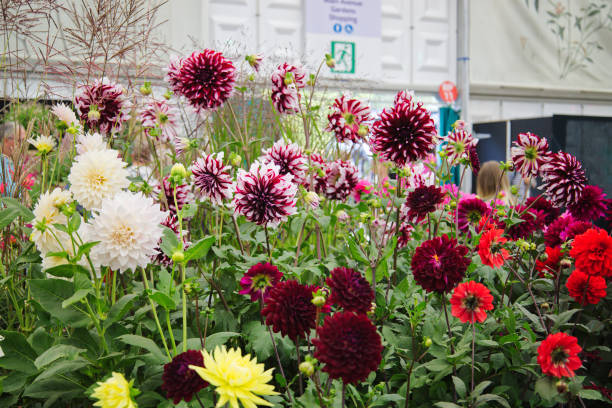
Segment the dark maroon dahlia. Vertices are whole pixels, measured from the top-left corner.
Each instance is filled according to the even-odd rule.
[[[559,209],[553,206],[553,204],[542,195],[535,197],[529,197],[525,202],[525,207],[536,210],[542,211],[544,214],[544,219],[543,221],[544,225],[550,225],[553,221],[559,217],[560,211]]]
[[[432,118],[421,102],[415,102],[412,95],[401,91],[396,97],[395,104],[392,108],[385,108],[381,114],[379,119],[374,122],[370,142],[373,151],[380,154],[381,158],[394,162],[397,166],[403,166],[409,162],[424,159],[431,153],[436,143],[436,127]]]
[[[283,175],[288,174],[292,176],[292,182],[295,184],[302,184],[305,180],[307,168],[307,158],[296,143],[286,144],[282,139],[276,142],[275,142],[273,146],[263,151],[263,163],[275,163],[279,168],[280,174]]]
[[[512,159],[515,169],[521,173],[525,177],[537,176],[541,170],[550,159],[551,154],[547,140],[529,132],[525,133],[519,133],[516,141],[514,141],[511,149]]]
[[[427,217],[428,214],[436,210],[437,206],[444,201],[444,194],[441,188],[433,185],[430,186],[422,185],[407,194],[406,205],[408,209],[407,215],[410,220],[414,222],[418,222]]]
[[[325,169],[325,188],[323,192],[327,198],[343,201],[347,199],[359,181],[357,168],[352,163],[341,160],[337,160],[326,164]]]
[[[296,201],[297,185],[291,182],[291,175],[280,175],[278,166],[272,163],[263,164],[256,161],[252,164],[249,173],[242,169],[239,170],[233,202],[235,209],[235,213],[244,215],[250,221],[262,225],[270,225],[274,226],[283,221],[290,215],[296,213]]]
[[[411,224],[405,222],[400,225],[400,227],[397,241],[397,245],[399,249],[404,248],[408,243],[411,240],[412,234],[414,231],[414,226]]]
[[[348,311],[344,312],[338,312],[331,316],[326,316],[323,325],[317,329],[317,338],[312,340],[315,350],[314,357],[324,364],[322,371],[328,373],[331,379],[341,378],[344,384],[355,384],[366,379],[370,373],[378,369],[382,358],[382,345],[381,338],[372,322],[363,314],[356,314]]]
[[[262,262],[254,265],[248,270],[240,280],[240,284],[242,288],[239,293],[245,295],[249,295],[252,301],[255,301],[267,298],[271,289],[282,279],[283,273],[279,271],[277,267],[267,262]]]
[[[577,203],[581,193],[586,183],[586,176],[581,164],[575,157],[570,154],[563,152],[558,152],[552,156],[552,158],[544,168],[543,175],[543,187],[548,198],[558,207],[567,206]]]
[[[122,86],[111,82],[106,77],[101,80],[95,80],[93,84],[89,85],[85,85],[81,87],[81,93],[75,97],[75,105],[78,111],[81,122],[87,125],[89,129],[96,130],[103,134],[121,131],[122,123],[130,118],[128,113],[129,103],[124,95]]]
[[[547,227],[544,233],[544,239],[547,247],[555,247],[561,245],[564,241],[561,237],[565,230],[571,223],[575,221],[571,215],[567,215],[554,219]]]
[[[352,99],[345,95],[340,96],[342,97],[336,99],[330,108],[331,112],[328,115],[328,126],[324,131],[333,132],[338,142],[351,141],[355,143],[360,142],[368,132],[367,124],[371,120],[370,113],[370,108],[362,102],[356,99]]]
[[[469,149],[468,154],[470,162],[470,165],[475,176],[476,175],[477,176],[480,170],[480,162],[477,151],[476,146],[471,145]]]
[[[543,211],[531,208],[527,209],[526,205],[518,205],[513,207],[516,216],[522,220],[522,221],[507,227],[505,233],[509,236],[511,240],[523,239],[527,238],[536,231],[544,226],[545,213]]]
[[[470,259],[465,255],[469,252],[468,248],[462,245],[458,245],[456,239],[451,239],[446,234],[423,242],[415,251],[411,264],[412,271],[415,281],[428,292],[434,291],[438,293],[443,293],[451,291],[463,278],[466,270],[470,263]]]
[[[606,201],[606,195],[599,186],[593,185],[586,185],[583,189],[576,203],[568,205],[568,209],[571,215],[576,219],[580,221],[595,221],[605,215],[607,210]]]
[[[162,238],[158,242],[158,246],[156,247],[155,252],[151,257],[152,262],[159,265],[168,266],[172,265],[172,259],[166,255],[161,248]],[[167,218],[160,224],[171,229],[176,235],[178,240],[180,239],[179,226],[177,215],[169,212]],[[187,239],[186,234],[183,234],[184,249],[189,247],[190,243]]]
[[[338,305],[347,311],[353,311],[359,313],[367,313],[371,308],[374,297],[374,293],[370,285],[362,274],[350,268],[338,267],[331,271],[331,276],[326,279],[327,284],[331,290],[330,303]]]
[[[287,336],[294,341],[301,337],[303,338],[308,334],[311,329],[315,328],[316,308],[312,302],[313,294],[315,287],[308,285],[303,285],[295,280],[288,280],[290,281],[280,282],[271,289],[268,296],[265,301],[265,305],[262,311],[266,324],[272,326],[273,332],[280,332],[282,335]]]
[[[178,210],[182,209],[184,205],[188,203],[191,199],[190,186],[184,183],[173,187],[172,186],[168,175],[162,181],[161,185],[157,184],[155,187],[155,191],[159,198],[163,208],[174,214],[177,214],[177,204],[178,206]],[[174,197],[174,192],[176,192],[176,203]]]
[[[195,371],[189,368],[189,365],[204,367],[202,351],[188,350],[179,354],[174,357],[171,362],[164,365],[164,370],[162,376],[162,383],[161,387],[165,392],[167,398],[173,400],[173,404],[177,404],[182,400],[189,403],[195,394],[208,385]]]
[[[463,232],[467,232],[470,226],[477,228],[482,218],[487,216],[491,210],[484,201],[478,198],[463,198],[459,200],[457,212],[458,216],[458,228]]]
[[[206,154],[193,163],[191,170],[193,177],[193,183],[199,193],[208,199],[214,204],[221,205],[223,201],[231,198],[235,186],[230,173],[230,166],[224,166],[222,161],[223,157],[223,152],[216,154]]]
[[[194,109],[198,112],[205,110],[218,108],[231,96],[235,80],[235,68],[232,62],[221,53],[210,49],[206,49],[201,52],[194,52],[190,56],[172,62],[168,68],[167,79],[173,92],[186,98]]]
[[[305,77],[305,73],[302,68],[283,63],[277,67],[276,71],[271,75],[272,87],[271,97],[273,104],[279,113],[284,114],[291,114],[299,112],[299,89],[303,88],[306,84]]]

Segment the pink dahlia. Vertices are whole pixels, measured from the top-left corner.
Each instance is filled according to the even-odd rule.
[[[300,184],[304,182],[306,176],[307,166],[307,158],[296,143],[286,144],[283,140],[279,140],[271,147],[263,151],[262,163],[272,163],[278,166],[281,175],[285,175],[288,174],[292,176],[292,182],[296,184]]]
[[[423,106],[422,102],[415,102],[412,95],[401,91],[396,97],[394,106],[390,108],[385,108],[381,114],[379,119],[374,122],[370,141],[373,151],[380,154],[381,158],[392,161],[398,166],[402,166],[411,161],[424,160],[436,145],[436,128],[434,122],[429,113]]]
[[[280,222],[286,220],[288,216],[296,212],[296,198],[297,186],[291,182],[291,175],[281,175],[278,166],[272,163],[264,164],[255,161],[248,172],[242,169],[239,170],[236,189],[233,201],[235,208],[235,213],[244,215],[250,221],[262,225],[276,225]]]
[[[361,201],[362,194],[363,195],[371,194],[373,191],[373,187],[371,183],[367,180],[363,179],[358,182],[353,191],[352,194],[353,199],[357,202]]]
[[[573,204],[568,205],[568,209],[571,215],[576,219],[580,221],[595,221],[597,220],[606,214],[606,195],[599,186],[591,185],[587,185],[583,189],[577,201]]]
[[[274,287],[280,281],[283,276],[283,273],[279,271],[277,267],[267,262],[262,262],[254,265],[248,270],[240,280],[240,284],[242,288],[239,293],[245,295],[249,295],[252,301],[255,301],[263,299],[265,301],[272,287]]]
[[[177,130],[178,112],[171,104],[164,100],[157,100],[153,99],[148,102],[140,112],[140,118],[143,127],[146,134],[164,142],[169,142],[177,137]]]
[[[552,156],[552,159],[544,166],[543,173],[543,187],[548,198],[557,206],[568,206],[577,203],[581,193],[586,183],[586,176],[581,164],[575,157],[570,154],[563,152],[558,152]]]
[[[576,220],[572,218],[572,220],[562,232],[561,231],[560,237],[564,242],[569,241],[574,239],[575,237],[584,233],[590,229],[599,229],[590,222],[586,221],[582,221]]]
[[[350,194],[358,183],[358,170],[352,163],[341,160],[337,160],[327,164],[325,171],[325,188],[324,193],[327,198],[344,201]]]
[[[458,228],[463,232],[467,232],[470,226],[477,228],[482,218],[487,216],[489,214],[490,210],[485,202],[478,198],[460,198],[457,211],[458,215]]]
[[[155,187],[155,191],[158,195],[164,209],[168,210],[173,214],[177,214],[177,205],[179,210],[190,201],[192,197],[189,185],[184,183],[173,187],[172,186],[168,175],[162,181],[161,185],[157,184]],[[175,204],[174,193],[176,190],[176,202]]]
[[[521,173],[524,177],[537,176],[541,170],[550,159],[551,155],[547,140],[529,132],[525,133],[519,133],[517,140],[513,142],[513,146],[511,149],[512,159],[515,169]]]
[[[272,87],[272,92],[271,96],[273,104],[279,113],[290,114],[299,112],[299,89],[304,88],[306,84],[305,77],[306,74],[302,68],[283,63],[277,67],[276,71],[271,75]]]
[[[566,215],[558,218],[549,224],[544,232],[544,237],[546,246],[551,247],[555,247],[560,245],[564,242],[561,236],[570,224],[575,221],[571,215]]]
[[[445,137],[443,139],[446,143],[444,147],[446,154],[449,159],[450,163],[454,163],[462,158],[468,158],[471,147],[475,147],[478,141],[472,137],[471,133],[462,128],[456,128]]]
[[[234,184],[229,171],[230,166],[224,166],[222,161],[223,157],[223,152],[214,155],[212,154],[205,155],[196,160],[191,167],[194,185],[202,196],[207,198],[214,204],[221,205],[223,201],[231,198],[234,188]]]
[[[123,87],[110,81],[107,77],[100,80],[95,80],[93,84],[89,85],[85,85],[81,87],[81,93],[75,97],[75,105],[78,110],[81,122],[86,124],[88,128],[96,130],[103,134],[120,131],[123,122],[127,121],[130,117],[127,111],[130,105],[125,96]]]
[[[221,53],[210,49],[206,49],[201,52],[194,52],[189,56],[179,60],[172,61],[168,69],[167,79],[173,92],[186,98],[197,113],[209,109],[215,109],[221,106],[231,96],[235,80],[235,68],[232,62]]]
[[[330,108],[331,112],[328,115],[328,126],[324,131],[333,132],[338,142],[351,141],[355,143],[361,141],[367,133],[367,123],[371,120],[370,113],[370,108],[362,102],[356,99],[351,99],[345,95],[340,96],[342,97],[336,99]]]

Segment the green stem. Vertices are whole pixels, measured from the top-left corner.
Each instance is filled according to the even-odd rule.
[[[145,272],[145,270],[141,267],[142,278],[145,289],[147,293],[147,297],[151,306],[154,317],[158,331],[162,340],[163,345],[169,359],[172,360],[172,356],[171,355],[160,323],[154,302],[152,300],[148,295],[149,289],[148,281]]]
[[[187,307],[185,287],[185,267],[184,263],[181,263],[181,278],[182,286],[181,284],[182,292],[182,309],[183,331],[183,352],[187,352]]]
[[[108,354],[109,352],[108,346],[105,339],[104,332],[101,327],[99,323],[99,321],[92,309],[87,299],[85,299],[85,304],[90,315],[93,321],[99,336],[101,340],[101,342],[106,353]]]
[[[176,345],[172,329],[170,319],[170,315],[168,310],[166,310],[166,321],[170,337],[171,341],[171,343],[174,355],[178,354],[177,353]]]

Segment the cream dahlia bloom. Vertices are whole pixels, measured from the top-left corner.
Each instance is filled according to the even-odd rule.
[[[46,154],[52,151],[56,145],[55,139],[53,137],[44,135],[40,135],[37,137],[28,139],[28,142],[34,146],[38,151],[38,152],[42,154]]]
[[[97,407],[106,408],[136,408],[137,404],[132,400],[132,395],[136,395],[140,393],[132,388],[132,381],[129,383],[121,373],[113,372],[111,376],[105,382],[98,382],[91,395],[91,397],[97,400],[93,405]]]
[[[103,138],[101,134],[96,132],[94,133],[89,132],[85,134],[80,134],[77,138],[77,142],[76,149],[78,154],[81,155],[85,153],[90,151],[94,151],[107,150],[107,145]]]
[[[142,193],[120,192],[113,197],[103,201],[98,214],[94,216],[90,223],[84,226],[84,241],[100,241],[100,243],[93,247],[90,254],[94,267],[107,266],[114,270],[125,271],[129,269],[135,270],[138,266],[146,267],[150,261],[150,257],[156,253],[156,248],[162,235],[162,228],[160,224],[166,219],[167,214],[161,211],[151,198],[147,198]]]
[[[68,106],[64,104],[59,104],[54,106],[51,110],[52,114],[56,116],[58,120],[65,122],[65,124],[69,126],[74,125],[78,125],[79,122],[74,111]]]
[[[119,158],[115,150],[106,149],[88,151],[81,155],[77,156],[72,166],[68,179],[71,185],[70,190],[73,194],[74,198],[84,207],[89,210],[100,207],[103,200],[111,198],[116,194],[129,185],[127,177],[126,163]]]
[[[34,228],[31,234],[30,238],[35,244],[38,250],[42,253],[62,251],[62,245],[65,249],[66,244],[70,244],[70,237],[64,232],[57,229],[53,224],[60,224],[65,225],[67,222],[67,218],[60,210],[61,205],[70,202],[70,193],[62,190],[56,187],[52,192],[43,193],[33,211],[35,217],[33,221]]]

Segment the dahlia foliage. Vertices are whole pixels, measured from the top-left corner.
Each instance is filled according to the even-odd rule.
[[[610,235],[612,200],[604,187],[590,184],[580,156],[552,150],[544,137],[522,132],[512,143],[510,159],[499,168],[541,182],[540,196],[484,199],[466,191],[465,185],[454,185],[448,170],[460,164],[464,182],[481,169],[474,138],[467,123],[458,121],[448,135],[439,135],[432,114],[413,92],[400,91],[380,114],[374,115],[363,98],[318,92],[319,74],[335,61],[328,55],[318,71],[290,62],[267,66],[268,59],[255,53],[239,58],[207,48],[170,61],[166,76],[168,91],[159,96],[147,82],[132,90],[103,78],[75,88],[73,104],[57,104],[23,140],[36,157],[23,182],[15,175],[14,192],[0,184],[1,311],[0,316],[0,406],[97,407],[367,407],[601,406],[610,400],[612,239]]]

